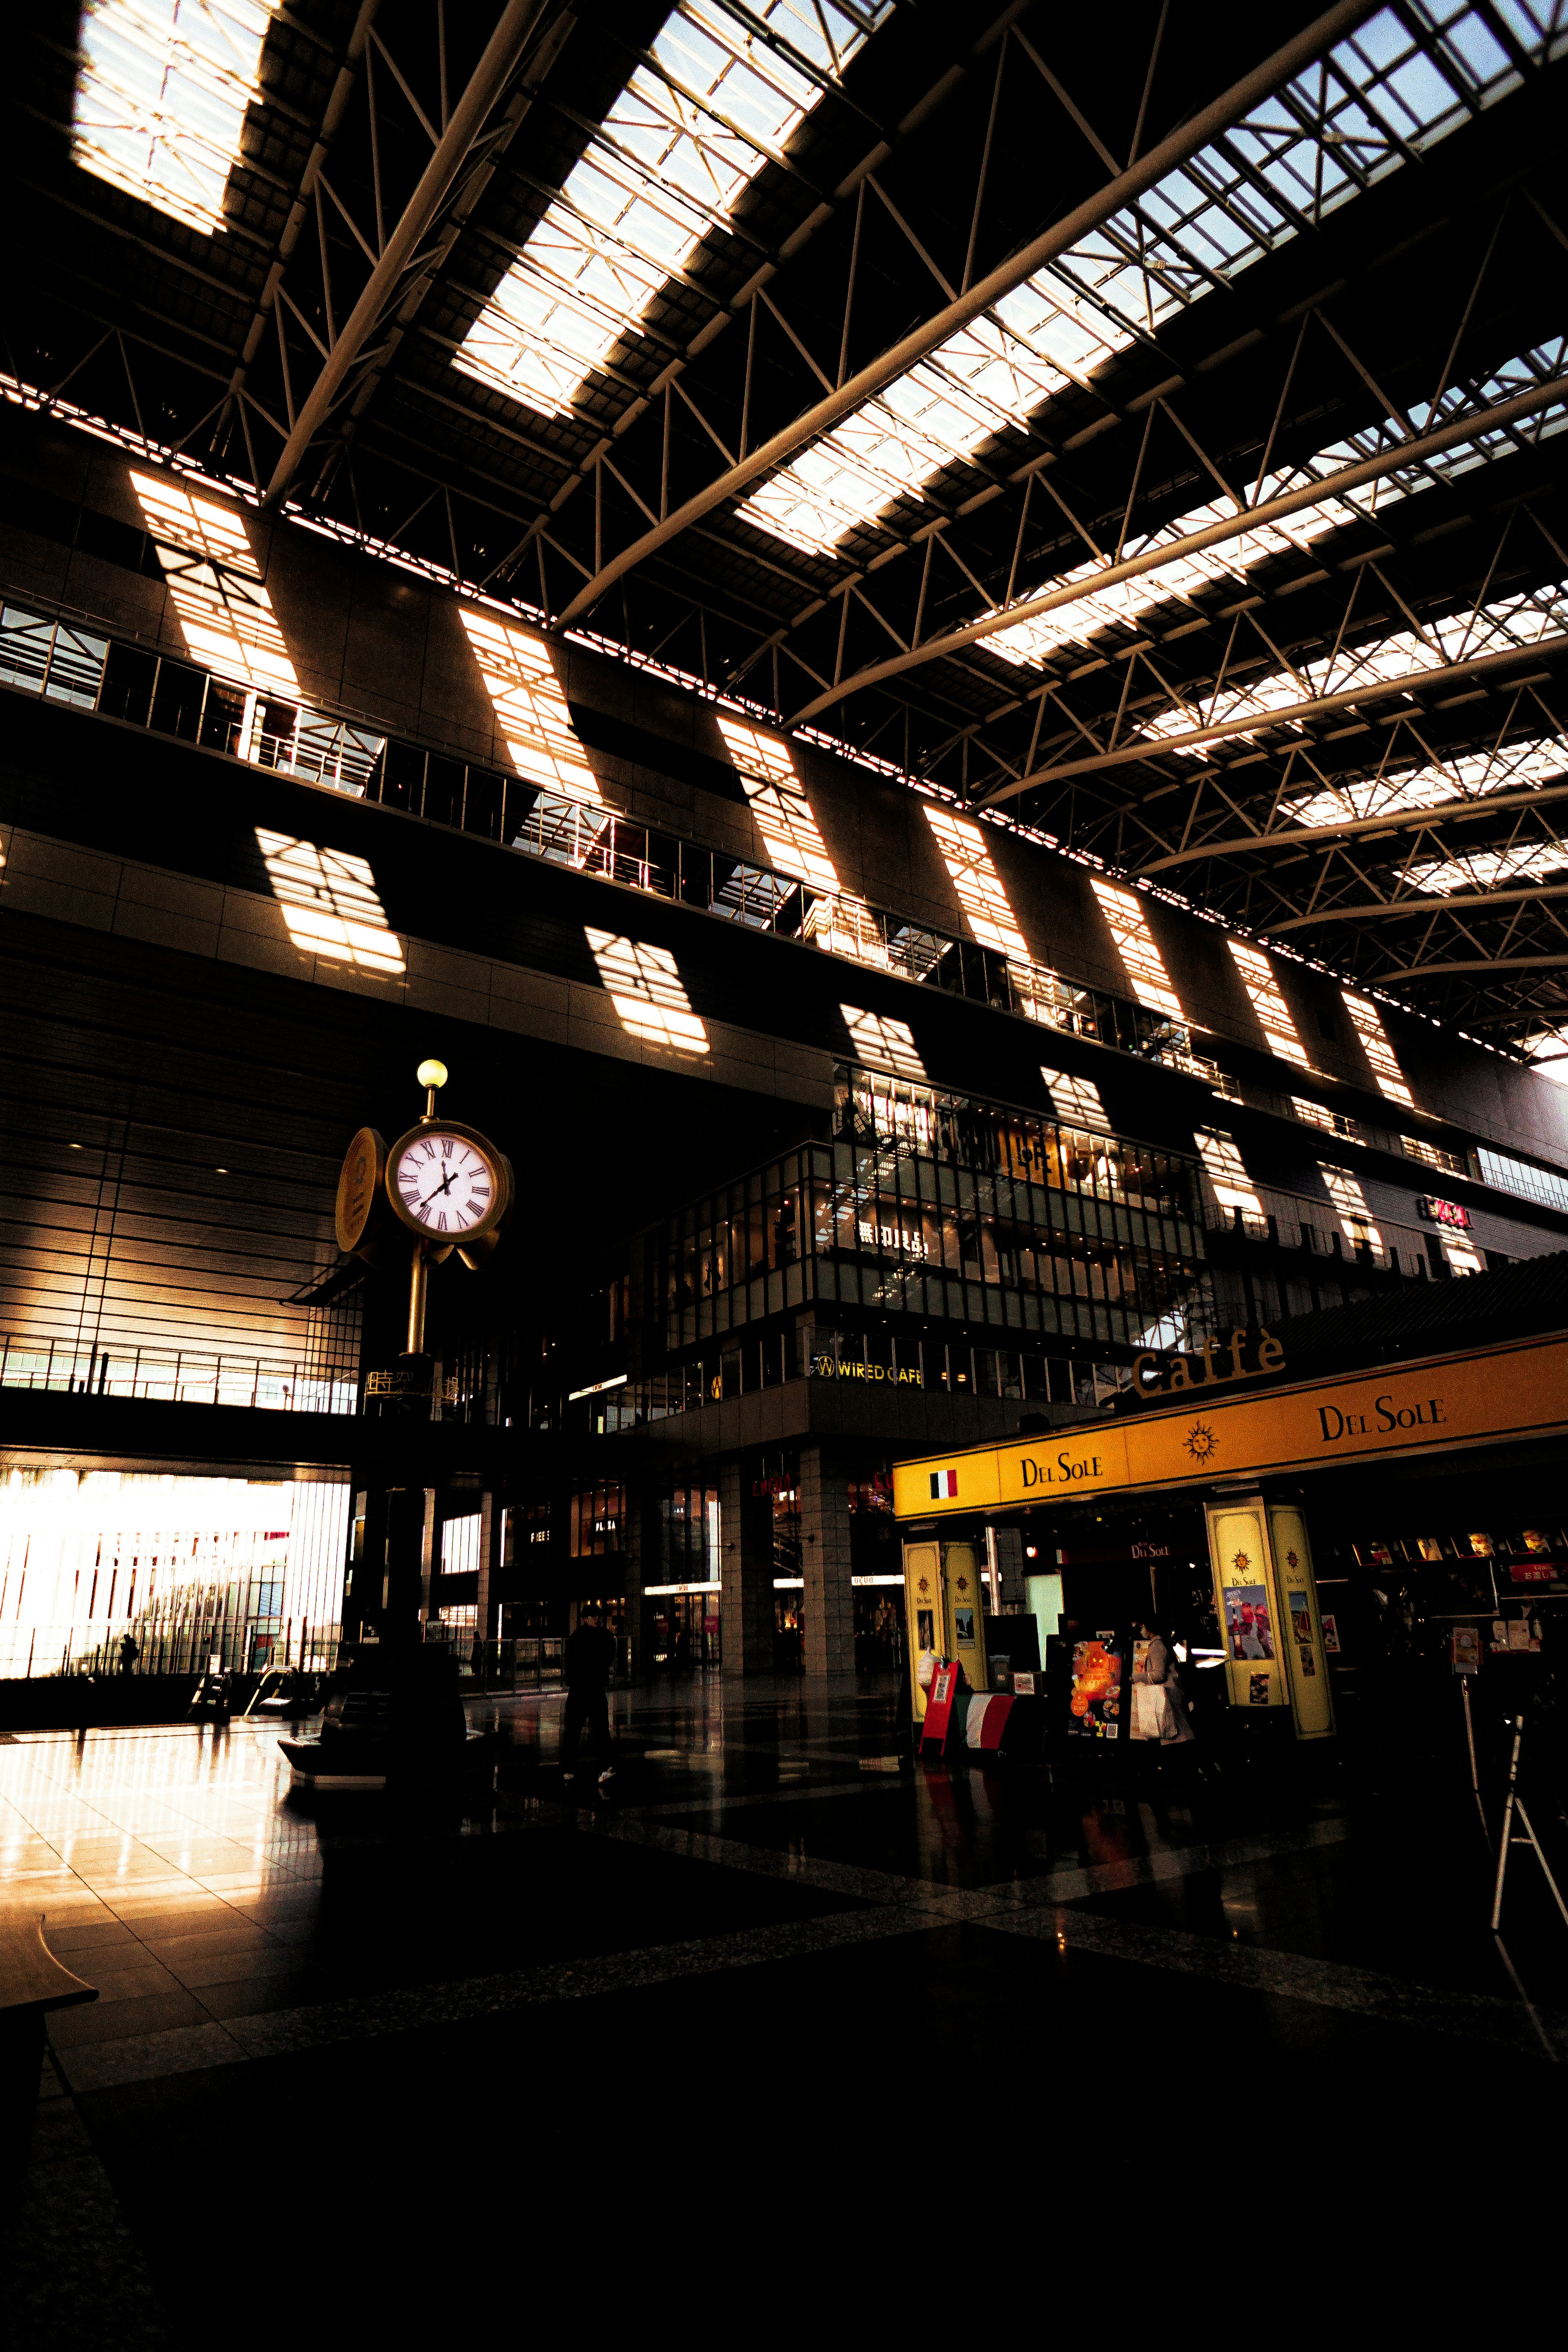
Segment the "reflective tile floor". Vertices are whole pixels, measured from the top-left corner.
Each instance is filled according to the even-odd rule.
[[[556,1697],[473,1706],[503,1737],[495,1790],[472,1801],[291,1797],[272,1725],[14,1735],[0,1740],[0,1907],[47,1920],[50,1946],[100,1996],[55,2018],[29,2175],[10,2222],[1,2305],[17,2345],[187,2345],[210,2336],[216,2292],[227,2341],[268,2342],[298,2321],[406,2319],[426,2294],[488,2326],[578,2286],[600,2311],[659,2278],[717,2282],[730,2263],[782,2308],[806,2290],[799,2264],[875,2237],[864,2293],[982,2202],[989,2243],[1162,2191],[1197,2217],[1211,2188],[1244,2202],[1313,2180],[1352,2223],[1363,2200],[1443,2189],[1509,2148],[1559,2147],[1568,2047],[1568,1935],[1528,1853],[1512,1861],[1503,1948],[1488,1932],[1492,1861],[1458,1763],[1348,1767],[1320,1750],[1305,1769],[1203,1778],[1146,1762],[1131,1780],[908,1764],[889,1685],[722,1685],[703,1678],[616,1696],[616,1776],[562,1782]]]

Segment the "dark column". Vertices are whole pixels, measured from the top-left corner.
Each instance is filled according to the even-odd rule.
[[[855,1664],[850,1531],[847,1476],[825,1463],[823,1447],[810,1444],[800,1449],[800,1503],[805,1612],[805,1670],[808,1677],[853,1674]]]
[[[752,1495],[753,1477],[748,1465],[739,1458],[721,1463],[719,1473],[721,1578],[721,1638],[722,1672],[727,1675],[773,1672],[774,1664],[774,1623],[773,1510],[772,1496]]]

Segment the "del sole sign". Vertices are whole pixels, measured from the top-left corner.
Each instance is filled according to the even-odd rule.
[[[1568,1431],[1568,1338],[1555,1337],[1380,1370],[1373,1374],[1209,1401],[1198,1391],[1177,1410],[1058,1431],[1005,1444],[899,1464],[894,1471],[894,1508],[900,1518],[1042,1503],[1127,1487],[1163,1487],[1428,1450],[1444,1451],[1504,1438]]]

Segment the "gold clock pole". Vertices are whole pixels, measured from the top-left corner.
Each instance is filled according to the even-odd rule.
[[[423,1355],[428,1287],[429,1266],[425,1238],[415,1238],[411,1265],[406,1352],[411,1359]],[[421,1062],[416,1074],[418,1082],[426,1088],[426,1105],[420,1125],[433,1124],[437,1117],[437,1093],[449,1077],[446,1065],[433,1058]]]

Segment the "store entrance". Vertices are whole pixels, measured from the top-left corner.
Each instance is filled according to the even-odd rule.
[[[661,1596],[653,1621],[652,1659],[656,1670],[679,1675],[706,1670],[717,1670],[721,1664],[721,1622],[716,1592]]]
[[[856,1671],[860,1674],[904,1673],[906,1664],[904,1596],[901,1578],[891,1583],[854,1591],[855,1654]]]

